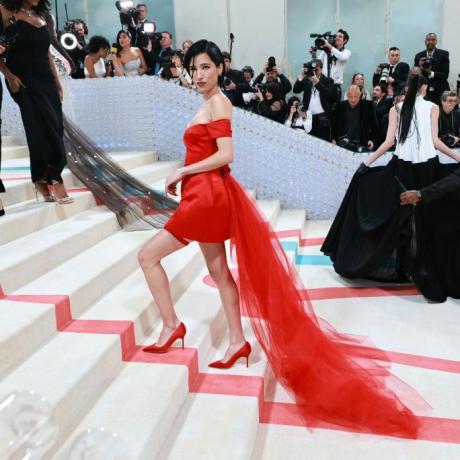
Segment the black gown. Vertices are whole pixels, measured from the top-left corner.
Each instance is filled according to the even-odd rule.
[[[62,183],[61,173],[66,163],[63,139],[63,120],[62,107],[48,57],[50,42],[47,26],[37,27],[23,20],[18,20],[13,24],[9,25],[6,30],[7,36],[16,38],[7,55],[6,63],[12,73],[21,79],[23,85],[18,92],[13,94],[9,88],[11,95],[20,108],[30,154],[32,182],[43,180],[50,184],[57,182]]]
[[[0,81],[0,173],[1,173],[2,145],[1,126],[1,112],[3,96],[3,86],[1,80]],[[5,193],[5,187],[0,177],[0,193]]]
[[[458,297],[459,292],[448,288],[445,283],[447,272],[456,277],[454,265],[445,266],[445,255],[451,251],[460,249],[458,235],[448,230],[453,226],[458,229],[460,220],[459,201],[447,200],[440,202],[423,202],[415,206],[400,206],[400,193],[405,190],[419,190],[441,179],[459,165],[441,165],[437,156],[423,163],[410,163],[394,156],[387,165],[373,168],[361,167],[354,175],[337,214],[321,249],[333,262],[335,271],[342,276],[348,278],[360,278],[392,282],[405,282],[412,280],[428,299],[440,302],[445,301],[448,295]]]

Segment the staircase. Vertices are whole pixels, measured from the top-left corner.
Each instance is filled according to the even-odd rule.
[[[282,210],[278,201],[256,201],[279,235],[288,254],[305,282],[318,314],[343,331],[371,336],[378,347],[394,351],[394,372],[418,390],[433,407],[432,422],[427,417],[423,439],[416,442],[346,432],[324,426],[314,430],[306,429],[292,399],[275,381],[266,360],[253,335],[248,319],[243,318],[245,332],[253,347],[249,369],[242,361],[226,373],[206,367],[209,362],[222,356],[227,344],[226,322],[218,294],[209,278],[198,246],[195,242],[164,260],[179,318],[187,325],[186,347],[159,356],[141,352],[142,345],[156,340],[162,323],[137,262],[137,251],[156,231],[121,232],[114,215],[103,206],[98,206],[93,196],[66,169],[63,175],[66,186],[76,201],[71,205],[37,202],[29,177],[28,149],[9,136],[3,139],[2,177],[8,192],[2,196],[8,214],[0,220],[0,398],[18,389],[37,391],[53,408],[60,434],[43,458],[68,460],[73,443],[87,428],[101,428],[118,434],[132,459],[388,459],[392,455],[398,458],[460,458],[460,404],[458,396],[460,384],[459,302],[451,301],[435,306],[427,304],[412,286],[381,286],[375,283],[348,284],[334,274],[329,261],[318,250],[330,222],[305,220],[305,210]],[[112,158],[137,178],[157,189],[162,189],[165,177],[178,166],[177,162],[159,162],[154,152],[111,153]]]

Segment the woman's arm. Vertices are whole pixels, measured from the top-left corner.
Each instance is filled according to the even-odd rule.
[[[136,48],[136,52],[138,55],[141,61],[141,66],[139,70],[139,75],[143,75],[147,73],[148,71],[148,67],[145,60],[144,56],[142,52],[139,48]]]
[[[58,94],[61,101],[63,101],[64,96],[62,87],[59,78],[55,64],[55,63],[50,51],[48,53],[48,57],[50,68],[54,78]]]
[[[165,186],[166,192],[176,196],[176,186],[183,178],[188,175],[201,173],[218,169],[232,162],[233,162],[233,141],[231,137],[224,137],[216,139],[218,149],[216,153],[196,163],[180,168],[170,175],[166,180]],[[216,120],[225,119],[231,120],[232,116],[232,106],[229,100],[220,96],[214,96],[210,102],[211,115],[212,121]]]
[[[389,124],[385,141],[381,145],[378,149],[367,158],[364,162],[365,165],[369,166],[381,156],[387,152],[395,143],[396,132],[398,124],[398,114],[395,107],[390,110],[389,117]]]
[[[113,61],[114,70],[115,76],[124,76],[124,70],[121,61],[120,57],[119,57],[115,55]]]
[[[452,150],[448,147],[439,139],[438,134],[439,107],[436,105],[434,103],[431,112],[431,127],[433,143],[435,148],[450,157],[457,161],[460,161],[460,154],[459,154]]]
[[[85,58],[84,62],[84,66],[88,73],[89,74],[84,77],[88,78],[97,78],[97,74],[96,74],[94,65],[93,61],[90,56],[91,55],[87,55]]]

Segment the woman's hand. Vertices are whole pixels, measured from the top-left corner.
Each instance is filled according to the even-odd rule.
[[[13,74],[12,74],[7,77],[7,79],[8,83],[13,94],[14,93],[15,94],[19,92],[20,88],[23,87],[25,88],[25,86],[22,82],[21,79]]]
[[[166,196],[168,193],[174,196],[177,196],[177,185],[183,178],[185,174],[182,168],[179,168],[174,172],[169,175],[166,179],[165,186],[165,190]]]

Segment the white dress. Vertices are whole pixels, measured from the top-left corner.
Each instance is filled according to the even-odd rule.
[[[432,158],[439,156],[434,146],[431,129],[431,114],[434,103],[424,100],[422,96],[417,96],[414,108],[414,114],[406,141],[402,144],[398,142],[396,149],[395,154],[399,159],[413,163],[420,163],[425,162]],[[401,112],[402,103],[398,103],[397,108],[398,112]],[[397,138],[400,136],[397,133]]]
[[[106,73],[106,66],[103,58],[100,58],[94,65],[95,75],[96,73],[97,78],[101,78],[105,77]],[[84,71],[86,79],[87,78],[89,77],[89,73],[86,67],[85,67]]]

